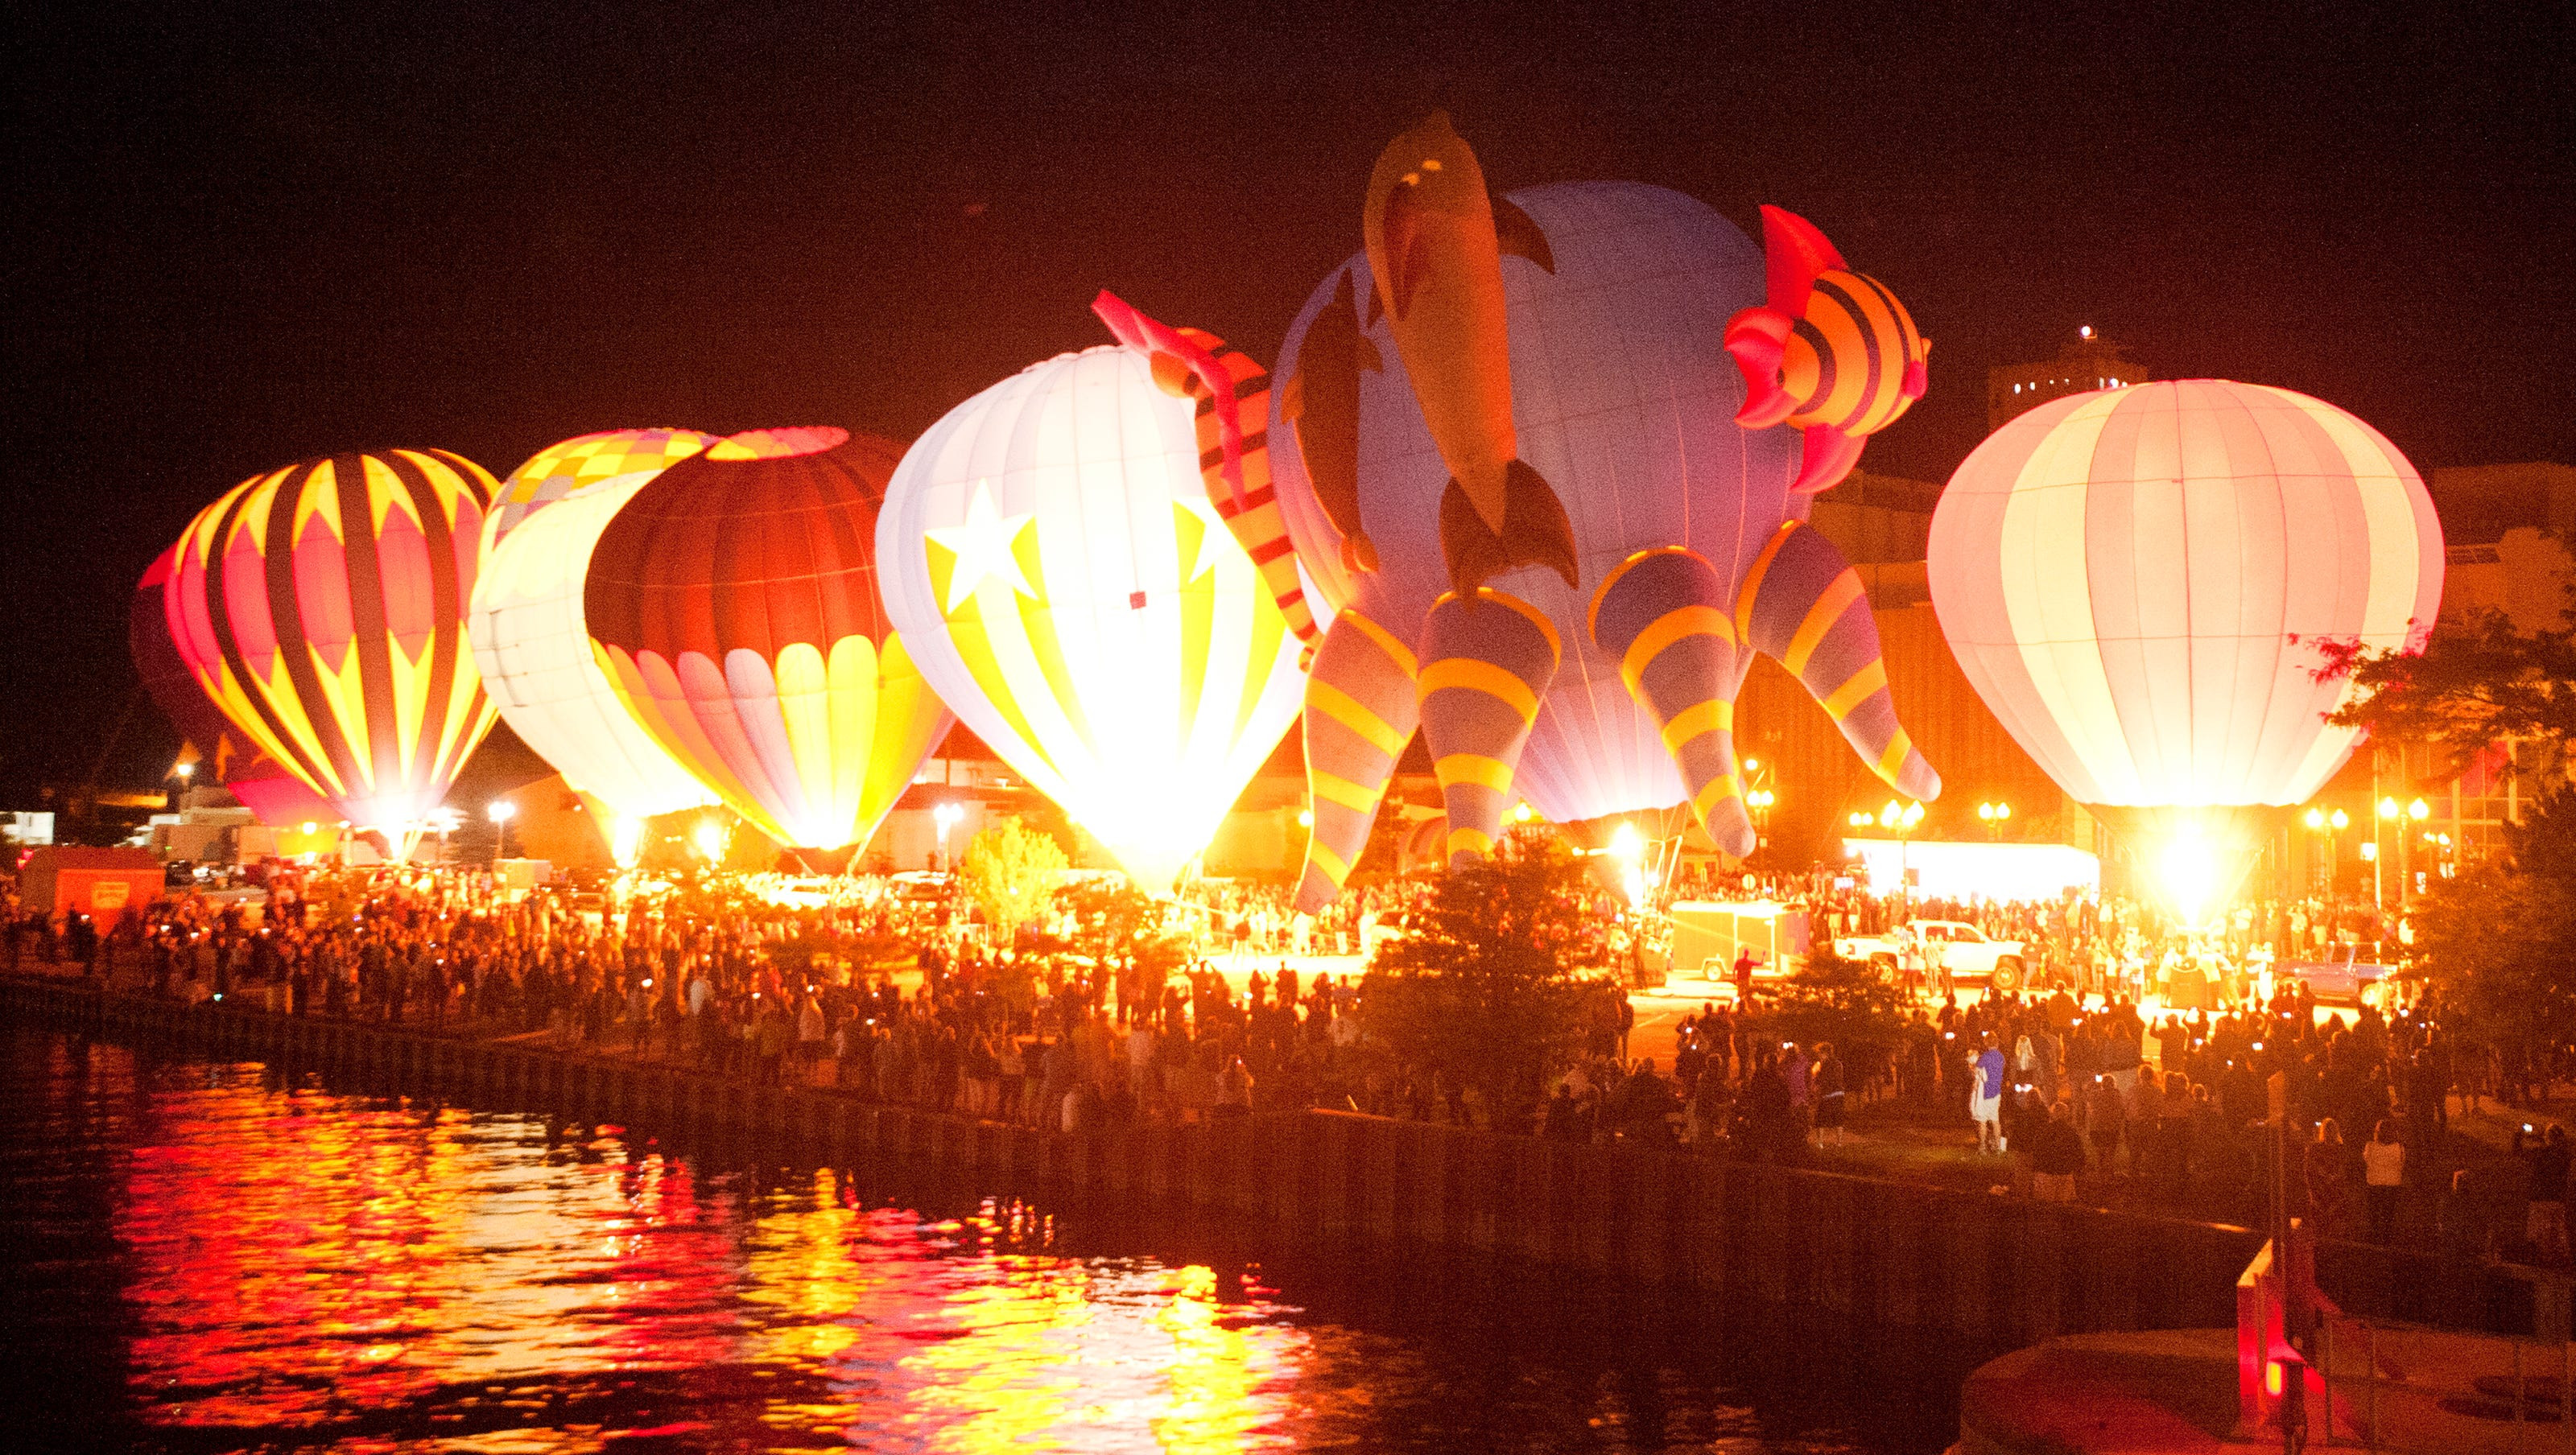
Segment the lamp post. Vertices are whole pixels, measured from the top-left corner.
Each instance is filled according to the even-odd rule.
[[[2430,812],[2430,806],[2424,798],[2417,797],[2406,807],[2406,815],[2415,827],[2403,828],[2400,833],[2401,851],[2401,905],[2409,901],[2413,892],[2414,878],[2411,867],[2411,842]]]
[[[1920,802],[1901,805],[1895,800],[1889,800],[1875,820],[1881,829],[1895,835],[1900,847],[1900,890],[1910,897],[1911,883],[1908,859],[1909,836],[1923,821],[1925,810]]]
[[[937,844],[937,855],[940,870],[945,873],[949,867],[946,843],[950,829],[963,818],[963,806],[953,800],[936,805],[933,812]]]
[[[496,825],[496,839],[495,862],[507,858],[507,838],[510,822],[515,817],[516,807],[510,800],[494,800],[487,808],[488,818]]]
[[[2349,826],[2350,819],[2345,810],[2339,808],[2328,811],[2312,807],[2304,815],[2305,824],[2326,843],[2326,896],[2330,904],[2334,901],[2339,851],[2339,833]]]
[[[2392,796],[2383,796],[2377,803],[2371,843],[2368,853],[2373,869],[2374,908],[2384,909],[2384,833],[2387,826],[2401,816],[2401,808]]]
[[[1990,841],[1996,841],[2011,818],[2012,808],[2008,801],[1980,802],[1977,808],[1977,815],[1987,830]]]

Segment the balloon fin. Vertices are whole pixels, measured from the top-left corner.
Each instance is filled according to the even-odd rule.
[[[1571,590],[1578,586],[1578,568],[1571,526],[1560,500],[1545,479],[1517,458],[1506,468],[1501,529],[1490,529],[1459,482],[1451,478],[1441,497],[1439,518],[1443,551],[1456,593],[1473,592],[1493,577],[1524,566],[1542,566],[1556,571]]]
[[[1795,407],[1795,401],[1780,384],[1785,344],[1794,323],[1790,315],[1766,306],[1742,310],[1729,321],[1722,344],[1735,361],[1746,385],[1746,398],[1736,417],[1739,425],[1749,429],[1766,428],[1785,420]]]
[[[1810,425],[1802,431],[1803,449],[1800,471],[1790,488],[1793,493],[1813,495],[1830,488],[1850,473],[1861,454],[1864,440],[1828,425]]]
[[[1534,263],[1550,274],[1556,271],[1553,255],[1543,230],[1516,204],[1498,196],[1490,200],[1498,248],[1501,254],[1521,257]]]
[[[1467,596],[1443,594],[1426,617],[1422,640],[1424,665],[1417,681],[1422,726],[1450,824],[1446,849],[1452,863],[1489,854],[1502,828],[1517,762],[1560,661],[1560,643],[1544,612],[1508,594],[1482,588]]]
[[[1767,203],[1760,208],[1764,229],[1767,301],[1770,307],[1792,318],[1802,316],[1816,278],[1826,271],[1845,270],[1847,266],[1836,248],[1806,219]]]
[[[1633,698],[1653,717],[1690,796],[1693,813],[1718,847],[1741,858],[1755,850],[1756,837],[1743,797],[1732,733],[1733,699],[1741,681],[1742,660],[1727,582],[1703,556],[1678,545],[1638,554],[1615,570],[1595,595],[1589,626],[1596,646],[1621,662],[1621,675]]]
[[[1382,798],[1401,754],[1417,726],[1416,658],[1397,638],[1354,610],[1343,610],[1325,631],[1306,686],[1302,723],[1312,827],[1296,899],[1299,911],[1312,914],[1332,902],[1364,851]]]
[[[1823,535],[1804,523],[1791,521],[1774,534],[1747,575],[1734,610],[1738,639],[1769,656],[1797,677],[1839,727],[1848,742],[1881,779],[1900,792],[1922,801],[1938,797],[1941,779],[1904,731],[1893,703],[1874,617],[1860,575]]]

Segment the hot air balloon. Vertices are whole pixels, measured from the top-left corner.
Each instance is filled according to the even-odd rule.
[[[922,435],[896,473],[878,536],[889,608],[933,685],[981,739],[1094,835],[1143,887],[1163,891],[1202,847],[1298,713],[1300,646],[1262,574],[1230,532],[1202,483],[1191,401],[1158,386],[1145,352],[1104,346],[1040,363],[966,401]]]
[[[171,636],[166,590],[175,561],[175,547],[157,557],[139,582],[129,613],[129,648],[143,687],[197,754],[197,783],[226,788],[265,825],[281,827],[306,821],[338,821],[338,812],[259,749],[226,719],[220,708],[201,688]]]
[[[198,515],[178,540],[165,598],[171,637],[197,683],[248,740],[335,807],[341,819],[407,844],[496,719],[465,643],[464,616],[480,563],[484,516],[496,484],[479,466],[445,451],[395,449],[314,459],[247,480]]]
[[[1966,676],[2016,741],[2071,797],[2120,821],[2176,810],[2295,804],[2314,794],[2351,754],[2359,732],[2324,723],[2351,691],[2346,678],[2317,679],[2319,639],[2356,639],[2377,650],[2418,646],[2436,617],[2445,560],[2440,524],[2418,473],[2384,437],[2350,414],[2290,390],[2223,381],[2182,380],[2130,386],[2053,400],[2004,425],[1962,463],[1942,497],[1929,531],[1928,578],[1940,625]]]
[[[876,552],[878,514],[897,446],[833,427],[748,432],[722,440],[644,484],[615,513],[593,549],[583,594],[584,625],[601,671],[639,725],[716,797],[785,847],[830,851],[867,841],[952,720],[912,664],[907,643],[892,630],[879,591]],[[551,515],[578,507],[578,497],[539,515],[522,530],[542,530]]]
[[[1300,902],[1310,909],[1333,898],[1365,839],[1397,756],[1419,723],[1444,787],[1452,855],[1482,853],[1516,796],[1561,825],[1686,805],[1724,849],[1745,854],[1754,846],[1732,744],[1733,702],[1756,650],[1775,657],[1811,689],[1864,759],[1901,792],[1928,799],[1940,782],[1899,726],[1885,687],[1874,620],[1857,574],[1805,520],[1797,429],[1739,427],[1746,382],[1723,345],[1730,320],[1766,299],[1765,256],[1742,232],[1699,201],[1647,185],[1597,182],[1533,188],[1489,204],[1493,233],[1419,245],[1396,208],[1411,289],[1402,321],[1366,255],[1325,277],[1291,327],[1280,356],[1268,435],[1273,479],[1301,564],[1334,618],[1317,653],[1304,721],[1315,825]],[[1500,268],[1499,312],[1442,300],[1441,257],[1463,270]],[[1500,499],[1503,528],[1487,532],[1479,492]],[[1565,513],[1573,554],[1560,551],[1547,500]],[[1507,374],[1508,421],[1491,409],[1496,372]],[[1469,476],[1499,468],[1500,486],[1470,487]],[[1438,431],[1427,421],[1424,394],[1441,400]],[[1462,592],[1461,569],[1483,584]]]
[[[485,686],[505,722],[576,790],[591,796],[618,818],[643,818],[712,802],[715,796],[632,716],[593,653],[584,615],[584,585],[598,540],[622,506],[666,468],[715,444],[717,436],[657,428],[587,435],[546,448],[502,482],[489,529],[487,555],[468,618],[468,637]]]

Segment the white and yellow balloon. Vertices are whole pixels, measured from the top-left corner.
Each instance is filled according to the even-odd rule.
[[[1207,500],[1191,403],[1156,386],[1143,353],[1103,346],[1038,364],[959,405],[921,437],[897,468],[879,524],[878,560],[887,607],[930,685],[989,746],[1098,839],[1143,887],[1164,891],[1206,844],[1241,790],[1297,717],[1303,692],[1298,643],[1254,564]]]
[[[494,703],[514,733],[617,820],[601,827],[622,859],[631,857],[633,823],[643,818],[715,802],[715,796],[634,720],[595,660],[585,622],[584,584],[595,546],[620,507],[664,469],[715,444],[717,437],[687,430],[651,429],[586,434],[541,450],[504,481],[487,525],[485,567],[476,585],[467,625],[473,655]]]

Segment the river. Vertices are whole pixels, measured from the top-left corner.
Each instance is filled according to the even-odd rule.
[[[0,1357],[23,1392],[22,1448],[516,1452],[852,1449],[894,1451],[1552,1451],[1933,1452],[1952,1438],[1960,1352],[1703,1307],[1634,1289],[1406,1254],[1255,1246],[1216,1225],[1096,1206],[1049,1207],[982,1188],[878,1182],[770,1147],[666,1144],[642,1128],[575,1124],[323,1085],[313,1076],[20,1027],[0,1037]]]

